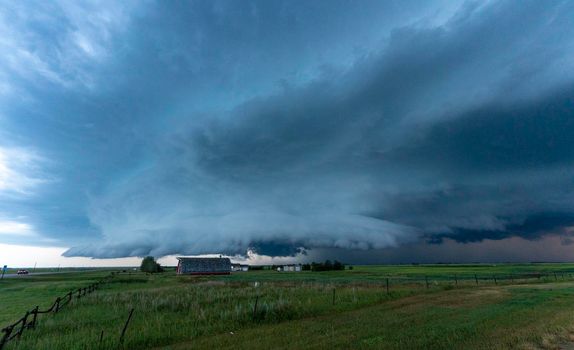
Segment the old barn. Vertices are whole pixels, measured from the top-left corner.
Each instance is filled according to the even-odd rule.
[[[178,257],[177,274],[205,275],[216,274],[230,274],[231,270],[231,263],[229,258],[212,258],[190,257]]]

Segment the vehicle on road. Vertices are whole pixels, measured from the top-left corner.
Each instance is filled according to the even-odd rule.
[[[27,270],[18,270],[17,273],[19,275],[25,275],[29,274],[29,271]]]

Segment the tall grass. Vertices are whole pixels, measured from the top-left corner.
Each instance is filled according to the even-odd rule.
[[[80,300],[66,311],[41,320],[36,330],[25,333],[21,341],[11,345],[7,349],[99,349],[118,345],[120,333],[129,312],[133,308],[135,312],[127,331],[124,343],[125,348],[142,349],[192,339],[205,335],[240,331],[258,324],[268,324],[350,310],[413,294],[415,290],[411,288],[404,288],[388,294],[382,288],[369,285],[341,285],[307,282],[297,284],[267,283],[237,283],[229,282],[222,285],[196,278],[197,283],[156,276],[146,277],[120,277],[94,294]],[[104,336],[102,344],[98,341],[103,330]],[[333,289],[335,289],[335,299],[333,305]]]
[[[567,273],[573,265],[560,265],[511,265],[495,266],[490,270],[485,266],[433,266],[357,267],[351,271],[324,272],[280,273],[273,271],[257,271],[222,277],[177,277],[172,273],[153,275],[138,274],[117,276],[95,293],[75,301],[60,313],[40,318],[37,328],[25,333],[20,341],[11,343],[6,349],[106,349],[118,346],[121,331],[131,309],[136,310],[126,332],[124,348],[141,349],[189,341],[193,342],[221,334],[239,334],[263,327],[272,327],[282,322],[320,316],[334,319],[348,311],[360,309],[411,295],[439,292],[456,288],[454,277],[456,271],[458,287],[462,289],[476,289],[474,273],[480,273],[479,286],[495,286],[492,275],[504,273],[508,274],[557,271]],[[11,317],[10,321],[17,319],[24,311],[36,305],[35,295],[43,300],[72,286],[79,287],[97,276],[97,272],[12,281],[0,287],[3,296],[22,305],[17,317]],[[556,277],[551,274],[541,278],[520,279],[515,274],[512,283],[541,283],[562,281],[561,273]],[[386,277],[390,277],[390,293],[386,292]],[[512,281],[499,279],[497,288]],[[15,307],[3,309],[14,313]],[[567,274],[563,280],[572,279]],[[534,297],[532,303],[539,303]]]

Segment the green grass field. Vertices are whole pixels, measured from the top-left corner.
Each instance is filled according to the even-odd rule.
[[[176,276],[172,271],[155,275],[136,274],[116,276],[94,293],[73,302],[56,314],[41,315],[36,329],[25,331],[21,340],[9,343],[6,349],[105,349],[118,347],[120,334],[131,309],[135,311],[126,333],[123,349],[287,348],[311,348],[438,349],[554,349],[568,346],[574,328],[574,264],[499,264],[495,265],[445,265],[357,266],[351,271],[281,273],[273,271],[256,271],[211,277]],[[46,309],[57,296],[102,278],[108,272],[93,271],[6,279],[0,285],[1,306],[0,324],[6,325],[20,318],[24,312],[37,305]],[[390,281],[390,291],[386,291],[386,278]],[[538,278],[535,273],[548,274]],[[475,274],[480,282],[476,286]]]

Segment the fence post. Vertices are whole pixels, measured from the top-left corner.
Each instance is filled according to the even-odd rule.
[[[57,313],[59,311],[60,305],[60,299],[61,301],[60,297],[57,297],[55,304],[56,304],[56,307],[54,312]]]
[[[123,343],[124,336],[131,318],[134,311],[134,308],[132,308],[130,312],[127,320],[122,331],[120,338],[120,344],[124,344]]]
[[[258,300],[259,296],[257,294],[256,298],[253,311],[253,318],[255,321],[257,310]]]
[[[27,319],[29,315],[29,311],[28,310],[25,314],[25,315],[22,320],[22,324],[18,333],[18,338],[20,338],[25,328],[27,323]]]
[[[335,296],[336,290],[337,289],[333,288],[332,299],[332,305],[335,305]]]
[[[33,312],[33,318],[31,324],[30,322],[30,327],[35,327],[37,319],[38,312],[39,308],[39,306],[37,306],[33,309],[32,314]]]
[[[458,286],[458,281],[456,273],[454,276],[455,282],[455,286]]]
[[[2,349],[9,339],[14,327],[13,325],[12,325],[2,329],[4,335],[0,341],[0,349]]]
[[[429,287],[428,278],[429,277],[425,276],[425,281],[426,287],[428,290]]]
[[[495,275],[493,275],[493,277],[495,285],[497,285],[497,280]]]
[[[389,294],[389,278],[386,278],[386,293]]]
[[[478,279],[476,274],[474,275],[475,279],[475,282],[478,287]]]
[[[101,350],[103,340],[104,330],[102,330],[100,335],[99,342],[99,347]]]
[[[557,276],[555,271],[554,274],[555,280],[557,280]]]

